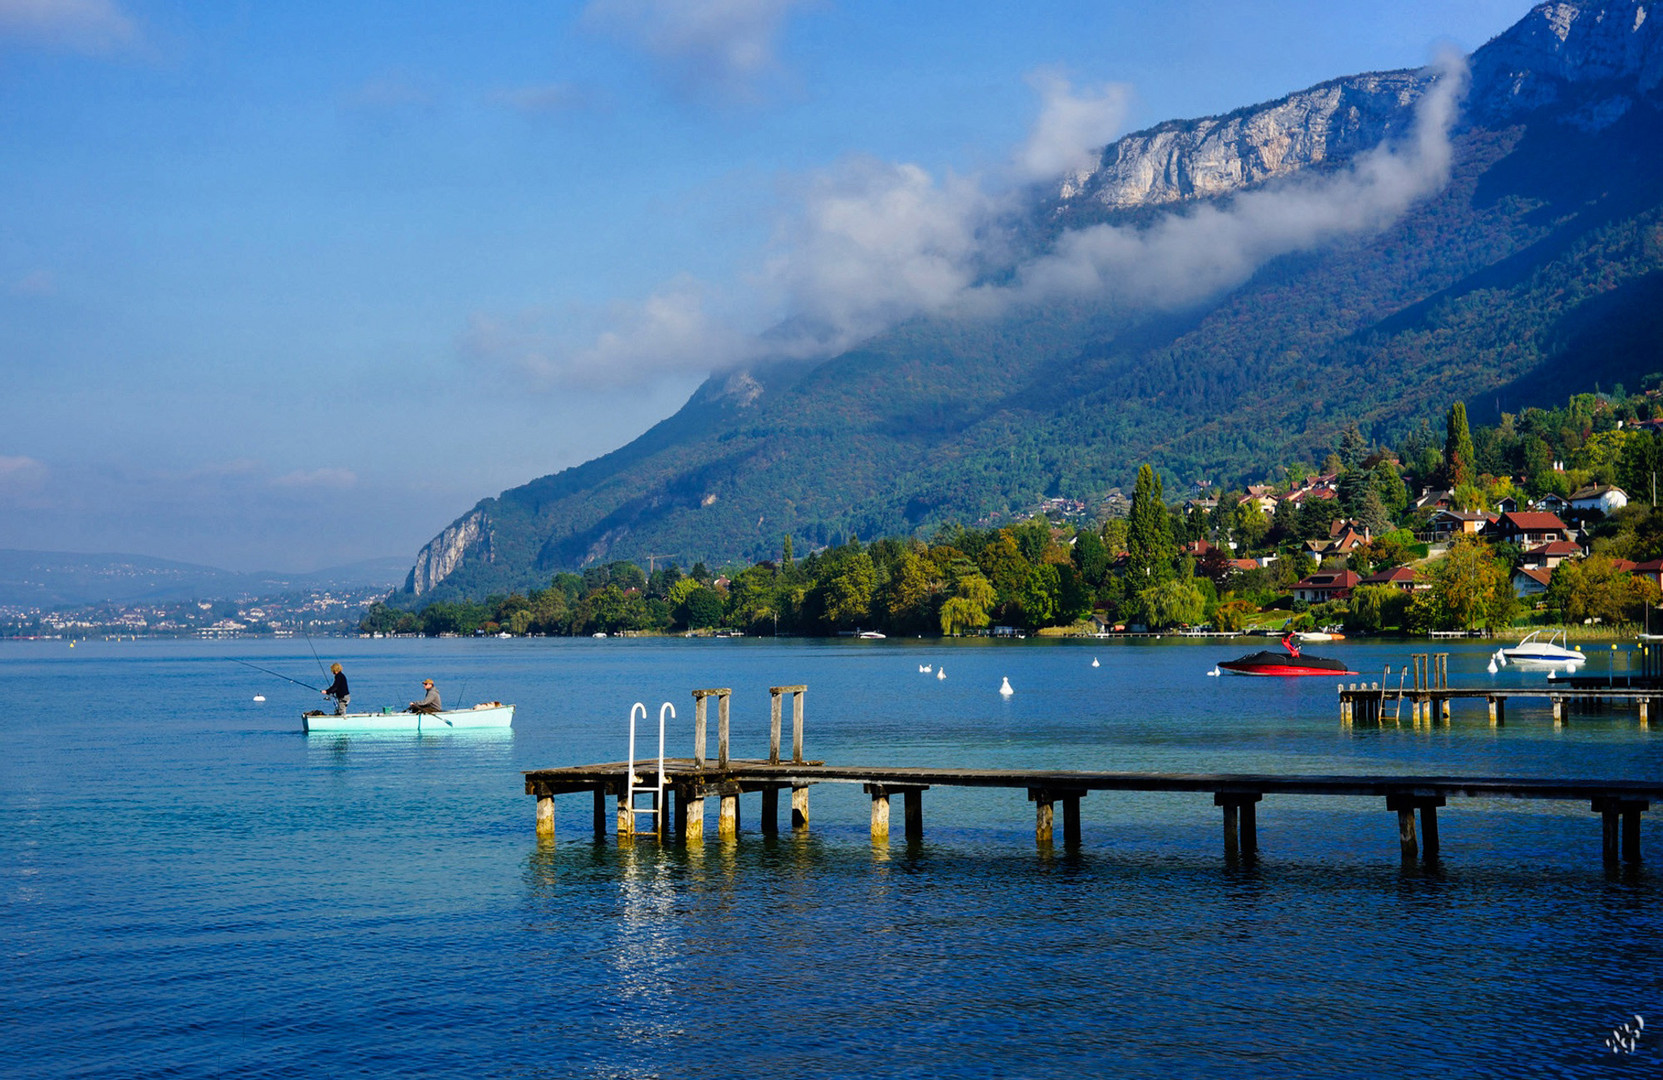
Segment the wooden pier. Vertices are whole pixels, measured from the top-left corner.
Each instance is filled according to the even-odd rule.
[[[559,795],[588,793],[592,798],[594,835],[605,837],[614,804],[617,837],[624,843],[643,835],[684,844],[702,844],[707,799],[718,799],[717,832],[721,840],[737,839],[740,827],[740,797],[759,794],[759,831],[778,834],[780,793],[791,791],[791,828],[804,831],[810,826],[808,791],[816,784],[860,784],[871,799],[870,836],[875,843],[889,842],[891,798],[900,795],[904,805],[904,833],[909,842],[923,839],[923,792],[939,787],[1021,789],[1035,808],[1035,841],[1042,850],[1054,845],[1055,807],[1062,804],[1064,846],[1081,845],[1080,800],[1095,792],[1167,792],[1209,795],[1221,812],[1226,857],[1251,857],[1257,850],[1257,809],[1266,796],[1360,797],[1383,800],[1386,812],[1397,814],[1401,857],[1436,856],[1439,849],[1438,810],[1451,798],[1583,801],[1602,819],[1602,854],[1607,864],[1640,862],[1640,815],[1663,796],[1663,780],[1645,781],[1394,775],[1316,775],[1147,773],[831,765],[803,758],[803,687],[773,687],[769,759],[734,759],[728,754],[728,690],[696,690],[694,757],[663,760],[663,788],[656,787],[659,759],[619,762],[525,771],[525,792],[535,797],[538,838],[552,841],[555,835],[554,798]],[[718,759],[710,762],[705,752],[704,702],[717,697],[721,716]],[[781,757],[781,698],[793,696],[793,751],[790,761]],[[652,783],[650,807],[634,804],[643,783]],[[648,818],[654,827],[640,830],[638,818]]]
[[[1398,686],[1390,685],[1388,667],[1381,682],[1338,684],[1340,716],[1344,724],[1401,722],[1405,702],[1409,707],[1409,720],[1415,725],[1450,721],[1453,701],[1484,699],[1492,727],[1505,725],[1507,700],[1515,698],[1548,699],[1556,727],[1567,723],[1572,712],[1601,711],[1613,704],[1636,710],[1641,729],[1649,729],[1649,716],[1663,700],[1663,693],[1652,676],[1595,678],[1584,676],[1569,676],[1548,681],[1541,687],[1477,688],[1451,688],[1448,683],[1447,654],[1416,654],[1401,671]]]

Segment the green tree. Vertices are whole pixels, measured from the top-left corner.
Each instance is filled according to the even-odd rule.
[[[1483,626],[1492,629],[1510,625],[1517,608],[1517,600],[1511,586],[1510,569],[1505,562],[1495,556],[1486,544],[1474,537],[1463,536],[1455,539],[1445,556],[1434,564],[1431,573],[1430,603],[1435,605],[1434,621],[1443,629],[1468,629]]]
[[[995,600],[995,593],[991,583],[979,573],[971,572],[960,577],[955,588],[955,593],[943,603],[940,614],[940,622],[943,635],[953,636],[967,629],[987,627],[990,622],[990,612]]]
[[[1162,481],[1153,468],[1146,463],[1139,467],[1127,527],[1128,574],[1141,590],[1170,579],[1175,549],[1171,538],[1169,516],[1164,500]]]
[[[1205,597],[1193,578],[1186,580],[1171,579],[1140,591],[1138,595],[1138,607],[1150,628],[1160,628],[1198,623],[1202,619],[1205,608]]]
[[[1476,481],[1475,453],[1464,403],[1456,402],[1450,408],[1446,422],[1446,438],[1444,448],[1444,485],[1451,490]]]

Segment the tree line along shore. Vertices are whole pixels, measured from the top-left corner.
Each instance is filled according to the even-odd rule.
[[[1081,525],[1040,516],[995,529],[946,524],[927,536],[848,539],[797,558],[786,535],[778,558],[724,569],[616,562],[553,575],[549,586],[528,593],[432,603],[415,612],[376,602],[359,623],[360,633],[446,635],[565,635],[733,632],[755,635],[827,636],[867,630],[905,636],[985,633],[996,627],[1053,633],[1198,627],[1220,629],[1341,627],[1353,633],[1495,630],[1527,625],[1569,624],[1618,635],[1646,622],[1663,580],[1663,514],[1654,503],[1657,474],[1663,470],[1663,375],[1651,375],[1637,392],[1575,394],[1563,407],[1502,414],[1497,424],[1470,429],[1464,403],[1451,405],[1441,437],[1424,422],[1393,449],[1373,444],[1352,423],[1321,464],[1292,463],[1266,482],[1229,490],[1207,489],[1169,505],[1162,475],[1147,463],[1139,469],[1128,514]]]

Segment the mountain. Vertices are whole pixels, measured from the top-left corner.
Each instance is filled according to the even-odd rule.
[[[300,574],[268,572],[240,573],[211,567],[126,554],[87,554],[0,549],[0,606],[32,608],[66,607],[105,602],[117,603],[266,596],[311,589],[393,587],[408,569],[403,559],[382,558]]]
[[[423,548],[405,582],[407,600],[525,589],[587,562],[672,556],[683,564],[772,557],[788,532],[800,551],[844,537],[905,533],[1022,509],[1051,494],[1094,500],[1149,460],[1180,484],[1255,479],[1287,460],[1320,461],[1348,421],[1384,442],[1463,399],[1476,419],[1663,370],[1663,33],[1646,2],[1545,2],[1468,59],[1466,94],[1455,69],[1374,73],[1344,78],[1224,116],[1163,124],[1107,146],[1095,165],[1034,196],[1012,231],[1023,251],[981,283],[1012,300],[995,315],[922,315],[823,362],[780,363],[712,376],[679,412],[615,452],[484,500]]]

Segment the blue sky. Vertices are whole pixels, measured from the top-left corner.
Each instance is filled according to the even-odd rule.
[[[1167,119],[1223,112],[1346,73],[1427,64],[1439,42],[1470,51],[1526,13],[1526,3],[1191,2],[1030,5],[842,0],[593,0],[587,3],[240,3],[235,0],[0,0],[0,547],[133,552],[243,569],[301,570],[414,550],[479,498],[614,449],[677,408],[711,365],[732,362],[776,318],[808,312],[858,334],[886,317],[850,282],[865,269],[827,241],[826,222],[853,206],[934,251],[953,248],[956,209],[1042,176],[1074,147]],[[906,282],[928,297],[940,259],[907,265]]]

